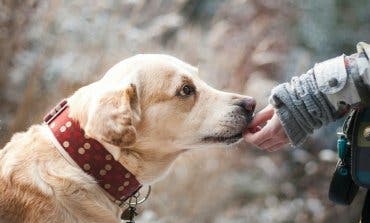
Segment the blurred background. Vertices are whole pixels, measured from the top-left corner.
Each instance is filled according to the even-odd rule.
[[[370,41],[370,0],[191,0],[108,0],[104,1],[60,0],[47,1],[31,0],[0,0],[0,149],[15,131],[23,131],[32,124],[41,122],[43,115],[61,99],[68,96],[81,86],[96,80],[109,68],[119,61],[138,53],[163,53],[170,54],[199,67],[201,77],[213,87],[254,96],[258,102],[258,110],[266,105],[270,90],[277,83],[290,80],[292,76],[301,74],[318,62],[344,53],[349,54],[355,52],[355,44],[359,41]],[[193,222],[238,223],[301,222],[357,222],[362,206],[363,190],[350,208],[337,206],[328,200],[327,194],[332,172],[336,165],[335,133],[340,122],[324,128],[313,135],[302,148],[287,148],[282,152],[266,153],[243,143],[238,149],[197,151],[188,154],[177,160],[170,174],[162,181],[154,185],[154,191],[148,202],[142,206],[138,222],[172,223]]]

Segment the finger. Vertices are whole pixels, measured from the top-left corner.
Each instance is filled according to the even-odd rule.
[[[254,126],[258,126],[266,122],[271,119],[274,113],[274,108],[270,105],[269,105],[264,108],[264,109],[257,113],[256,114],[253,119],[249,125],[249,126],[254,127]]]
[[[273,147],[279,144],[281,144],[284,142],[280,139],[278,139],[274,138],[274,139],[267,140],[262,143],[258,145],[256,146],[258,146],[264,149],[264,150],[268,150]]]
[[[256,127],[248,128],[246,131],[246,133],[252,133],[252,134],[256,133],[262,129],[262,127],[258,126],[254,126]]]
[[[281,124],[277,116],[273,114],[273,115],[272,119],[267,122],[265,126],[263,126],[261,130],[254,134],[250,135],[247,136],[246,140],[251,142],[255,144],[260,144],[268,139],[272,138],[272,137],[276,138],[277,134],[281,132],[280,131],[282,128]]]
[[[269,128],[262,128],[261,130],[255,133],[251,133],[247,132],[244,136],[245,141],[246,141],[255,145],[259,145],[265,142],[266,141],[271,139],[271,135],[270,130]]]
[[[277,115],[275,114],[274,113],[272,119],[267,122],[265,126],[263,126],[261,130],[253,134],[252,134],[248,132],[244,135],[246,141],[256,145],[260,145],[265,142],[268,141],[273,138],[279,141],[280,142],[284,141],[287,137],[286,138],[285,132]]]
[[[280,150],[286,145],[288,144],[284,142],[281,143],[279,143],[267,149],[267,151],[272,152],[274,152]]]

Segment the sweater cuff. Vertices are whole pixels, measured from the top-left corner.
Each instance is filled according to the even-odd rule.
[[[278,108],[277,113],[277,114],[288,137],[293,146],[298,146],[302,144],[306,140],[308,135],[307,134],[301,127],[295,119],[291,112],[289,110],[286,106],[282,106]]]

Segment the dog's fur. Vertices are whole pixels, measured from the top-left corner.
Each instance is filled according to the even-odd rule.
[[[78,121],[88,136],[96,139],[144,185],[153,183],[166,173],[173,162],[181,153],[191,149],[223,146],[237,142],[252,116],[253,100],[244,96],[215,90],[199,79],[197,69],[173,57],[162,55],[137,55],[119,63],[109,70],[102,79],[78,90],[68,99],[71,117]],[[111,201],[93,179],[83,171],[67,162],[53,146],[45,125],[34,125],[25,132],[15,134],[0,152],[0,220],[7,222],[119,222],[120,208]],[[185,95],[183,88],[185,84],[196,90],[189,95]]]

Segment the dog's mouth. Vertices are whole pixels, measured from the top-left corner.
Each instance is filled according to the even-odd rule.
[[[203,141],[207,143],[224,143],[228,145],[231,144],[238,142],[242,137],[243,136],[242,132],[229,136],[221,136],[223,135],[217,136],[207,136],[203,138]]]
[[[254,114],[251,114],[247,116],[240,119],[242,120],[236,120],[236,122],[240,126],[234,126],[234,128],[231,132],[229,128],[229,130],[225,130],[225,132],[221,132],[212,134],[213,135],[206,136],[202,138],[202,141],[206,143],[222,143],[228,145],[236,143],[243,137],[243,133],[248,126],[254,118]]]

